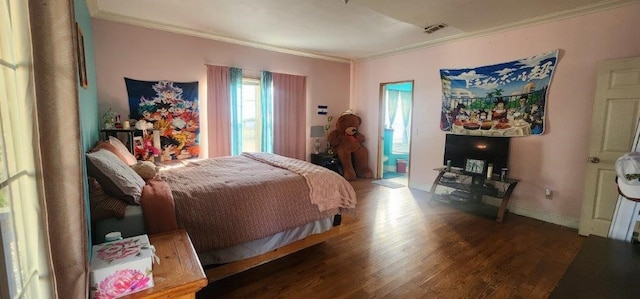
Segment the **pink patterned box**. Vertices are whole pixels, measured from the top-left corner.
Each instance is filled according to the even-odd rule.
[[[143,290],[154,286],[152,271],[153,252],[147,235],[141,235],[120,240],[94,245],[92,249],[90,292],[92,298],[118,298],[128,294]]]

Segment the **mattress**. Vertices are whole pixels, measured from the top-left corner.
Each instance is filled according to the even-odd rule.
[[[222,264],[257,256],[276,249],[291,243],[305,238],[310,235],[322,233],[331,229],[334,225],[333,217],[312,222],[269,236],[255,240],[244,242],[233,246],[217,249],[197,254],[202,265],[211,265]],[[146,234],[141,207],[137,205],[128,205],[125,211],[125,215],[124,219],[110,218],[96,221],[92,234],[94,240],[94,244],[105,243],[105,235],[110,232],[118,231],[122,233],[123,238]]]
[[[327,218],[305,224],[270,236],[255,240],[245,242],[225,248],[215,249],[198,254],[201,264],[205,265],[211,265],[222,264],[240,260],[260,255],[284,246],[293,242],[303,239],[309,235],[321,233],[328,231],[333,227],[333,218]]]

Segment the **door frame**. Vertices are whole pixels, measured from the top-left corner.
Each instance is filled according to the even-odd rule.
[[[384,169],[383,161],[384,155],[384,133],[386,116],[385,95],[386,86],[391,84],[406,83],[411,83],[412,88],[411,91],[411,107],[410,118],[411,116],[409,135],[409,161],[412,160],[411,156],[412,154],[411,145],[413,141],[412,135],[413,129],[414,112],[415,80],[398,80],[400,81],[382,82],[379,86],[379,115],[378,138],[378,147],[377,145],[378,152],[376,160],[376,179],[383,179]],[[411,170],[410,166],[406,177],[409,179]]]
[[[632,82],[624,77],[636,78],[640,68],[640,57],[628,58],[602,61],[598,64],[596,86],[590,136],[585,179],[583,189],[582,206],[578,233],[583,236],[592,234],[604,237],[614,237],[620,233],[615,231],[628,224],[632,221],[629,217],[616,219],[618,214],[617,209],[621,201],[627,201],[619,196],[614,185],[603,185],[598,182],[600,178],[611,181],[615,178],[615,161],[624,154],[637,148],[633,135],[636,131],[634,125],[638,122],[639,114],[638,102],[635,93],[630,96],[628,93],[639,92],[638,85],[630,86],[627,81]],[[618,122],[625,120],[623,124],[617,123],[618,127],[623,126],[630,131],[628,135],[618,136],[610,140],[621,140],[628,137],[629,144],[627,148],[623,148],[612,146],[604,150],[602,144],[607,116],[611,113],[611,109],[609,99],[617,99],[624,104],[625,100],[636,100],[631,105],[635,106],[619,108],[630,112],[635,115],[618,116]],[[602,203],[601,197],[607,199],[612,199],[612,210],[611,220],[604,217],[597,218],[595,211],[605,211],[596,206]],[[619,78],[622,85],[613,87],[617,81],[610,80],[616,73],[623,76]],[[627,134],[620,130],[618,134]],[[603,188],[611,189],[602,191]]]

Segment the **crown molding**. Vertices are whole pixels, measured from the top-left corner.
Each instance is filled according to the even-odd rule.
[[[97,3],[97,0],[86,0],[86,4],[89,11],[90,16],[93,17],[99,12],[99,7]]]
[[[209,32],[158,22],[154,22],[137,18],[104,12],[94,7],[95,11],[90,8],[90,13],[92,17],[99,19],[132,25],[152,29],[197,37],[229,43],[244,46],[281,53],[294,55],[298,56],[344,63],[349,63],[351,60],[343,58],[329,56],[289,49],[251,41],[237,39]],[[87,0],[88,7],[90,2],[94,3],[97,6],[96,0]]]
[[[613,0],[580,7],[574,9],[557,12],[508,24],[477,31],[453,35],[438,39],[396,48],[351,59],[324,55],[280,47],[253,41],[238,39],[215,33],[192,29],[164,23],[145,20],[102,11],[99,7],[97,0],[86,0],[90,15],[94,18],[142,27],[197,37],[281,53],[305,57],[345,63],[353,63],[395,55],[418,49],[432,47],[450,42],[473,38],[541,24],[617,8],[637,3],[639,0]]]
[[[562,11],[533,18],[526,19],[516,22],[500,26],[497,26],[482,30],[467,33],[463,33],[445,37],[435,40],[410,45],[368,55],[355,59],[354,62],[358,62],[390,56],[418,49],[432,47],[446,43],[456,41],[483,36],[531,26],[567,19],[579,16],[586,15],[630,5],[638,2],[638,0],[614,0],[606,2],[598,3],[569,10]]]

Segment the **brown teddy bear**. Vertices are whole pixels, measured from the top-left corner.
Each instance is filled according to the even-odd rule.
[[[343,167],[343,176],[348,180],[354,180],[358,177],[367,178],[372,178],[372,172],[368,165],[368,151],[363,145],[365,140],[365,136],[357,131],[361,123],[361,118],[348,109],[337,119],[335,128],[328,136],[328,140],[332,148],[337,155]]]

